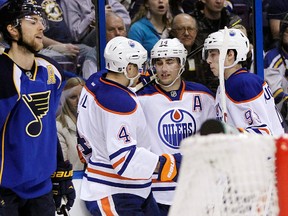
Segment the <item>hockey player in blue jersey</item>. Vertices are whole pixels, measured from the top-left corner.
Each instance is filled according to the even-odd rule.
[[[271,90],[267,83],[263,79],[256,75],[247,71],[247,69],[242,67],[242,62],[246,60],[249,49],[249,40],[240,29],[229,29],[225,28],[209,35],[205,41],[203,51],[203,58],[206,60],[215,76],[219,77],[220,84],[218,87],[216,94],[216,103],[215,107],[216,111],[217,119],[221,120],[232,126],[239,128],[242,128],[248,132],[278,136],[284,133],[282,122],[282,118],[275,105]],[[221,86],[221,80],[223,84]]]
[[[94,74],[87,80],[86,85],[82,90],[78,106],[77,128],[78,132],[80,149],[88,164],[82,181],[80,198],[86,201],[86,205],[92,215],[118,215],[129,216],[140,215],[159,216],[159,210],[151,192],[151,186],[152,182],[151,178],[154,171],[158,172],[158,178],[164,181],[171,181],[177,179],[177,170],[181,157],[179,155],[166,154],[160,156],[150,151],[152,141],[147,133],[147,127],[145,117],[139,101],[134,92],[129,89],[137,83],[142,65],[147,60],[147,52],[140,43],[122,36],[118,36],[109,41],[105,48],[104,54],[107,72],[101,76]]]
[[[287,81],[288,73],[288,12],[282,21],[281,19],[280,26],[280,38],[279,45],[272,49],[267,51],[264,60],[264,66],[265,70],[264,71],[265,79],[268,83],[271,89],[273,95],[275,99],[276,104],[286,122],[285,127],[286,132],[288,132],[288,79]]]
[[[1,139],[0,162],[0,216],[39,216],[55,216],[55,207],[60,207],[62,195],[67,197],[67,208],[72,207],[75,197],[75,193],[72,182],[72,169],[70,164],[63,161],[61,148],[57,147],[56,113],[62,89],[62,76],[61,68],[53,61],[36,53],[43,47],[42,41],[43,32],[47,26],[41,7],[32,3],[32,1],[14,0],[9,1],[0,0],[0,29],[6,42],[9,44],[10,48],[5,50],[0,56],[0,125]],[[53,199],[54,192],[55,203]]]
[[[151,64],[157,76],[155,85],[150,85],[137,93],[147,121],[147,129],[151,137],[151,151],[156,154],[160,155],[166,152],[172,154],[179,153],[180,143],[183,139],[196,134],[204,121],[210,118],[215,118],[214,105],[214,94],[204,85],[193,82],[189,82],[181,80],[181,75],[184,70],[186,60],[187,52],[182,43],[176,38],[172,39],[160,39],[154,46],[151,51]],[[154,175],[152,187],[153,194],[161,212],[162,216],[167,215],[169,209],[172,204],[175,190],[177,183],[172,181],[168,182],[161,182]]]

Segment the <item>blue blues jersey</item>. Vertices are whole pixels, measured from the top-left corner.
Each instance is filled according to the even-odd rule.
[[[21,197],[26,199],[38,197],[51,191],[52,187],[50,176],[55,171],[56,167],[57,137],[56,128],[56,112],[62,88],[62,77],[60,68],[56,67],[54,61],[50,60],[41,56],[36,56],[34,65],[31,71],[26,71],[22,69],[4,52],[0,57],[0,126],[1,130],[0,171],[0,183],[1,187],[8,188],[12,190]]]

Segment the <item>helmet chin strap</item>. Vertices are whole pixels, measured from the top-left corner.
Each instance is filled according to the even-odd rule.
[[[234,66],[238,63],[238,61],[234,61],[234,63],[228,66],[224,66],[224,69],[228,69],[233,67]]]
[[[175,83],[177,79],[179,79],[184,71],[184,66],[180,66],[182,67],[179,69],[177,77],[174,79],[174,81],[167,85],[166,85],[159,83],[159,81],[157,77],[155,81],[158,85],[159,85],[163,87],[167,88],[171,87]]]
[[[127,73],[125,70],[124,74],[125,76],[129,81],[129,83],[127,87],[131,87],[134,83],[135,80],[138,80],[139,76],[140,78],[140,73],[138,73],[135,77],[129,78]]]

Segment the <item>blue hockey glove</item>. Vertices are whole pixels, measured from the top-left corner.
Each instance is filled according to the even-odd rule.
[[[159,161],[160,163],[158,175],[158,180],[163,181],[172,181],[176,182],[178,178],[179,171],[182,159],[182,155],[179,153],[175,153],[177,154],[164,154],[159,157]]]
[[[73,205],[76,195],[72,181],[73,172],[72,165],[69,161],[65,161],[58,164],[57,170],[53,173],[51,177],[53,185],[53,196],[58,214],[63,214],[62,210],[60,210],[64,208],[61,204],[62,199],[66,201],[66,202],[65,206],[67,210],[71,210],[70,209]]]

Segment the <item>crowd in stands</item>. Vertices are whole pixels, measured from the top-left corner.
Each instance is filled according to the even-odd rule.
[[[183,80],[197,82],[206,86],[211,92],[216,93],[220,80],[212,73],[208,64],[202,58],[202,50],[204,41],[208,35],[225,27],[239,29],[250,39],[250,49],[247,60],[243,65],[250,71],[257,74],[253,65],[253,9],[253,1],[241,0],[113,0],[107,0],[105,5],[106,31],[106,43],[118,36],[125,36],[138,42],[148,51],[148,59],[150,58],[152,49],[157,42],[162,39],[178,38],[188,52],[186,63],[181,76]],[[97,1],[91,0],[37,0],[37,2],[45,11],[49,26],[44,33],[43,43],[44,47],[38,52],[55,60],[63,67],[67,79],[62,96],[62,106],[59,106],[59,114],[57,118],[58,135],[64,154],[64,159],[69,159],[75,170],[83,170],[84,166],[77,155],[76,142],[76,128],[77,106],[81,90],[87,80],[91,75],[100,71],[98,64],[100,59],[96,39],[99,34],[96,23],[97,15],[95,8]],[[264,42],[263,59],[265,71],[265,78],[271,89],[277,106],[284,118],[288,120],[288,35],[288,11],[288,0],[263,0],[263,32]],[[0,37],[0,53],[10,46]]]

